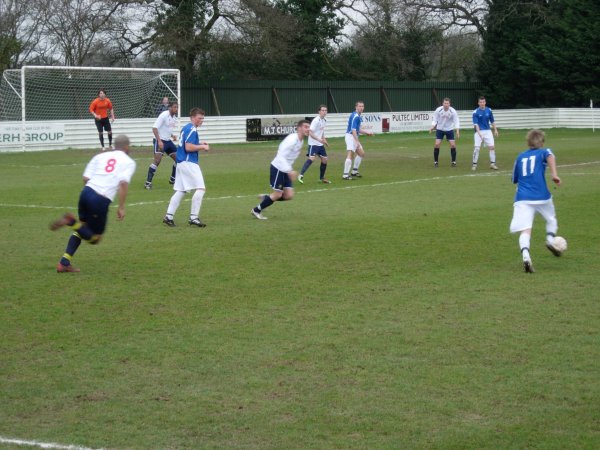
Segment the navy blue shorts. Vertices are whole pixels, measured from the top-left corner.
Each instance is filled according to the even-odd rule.
[[[448,141],[455,140],[454,130],[452,130],[448,131],[436,130],[436,139],[439,140],[443,140],[444,136],[446,137]]]
[[[306,156],[308,157],[312,156],[327,157],[327,153],[325,148],[324,146],[310,145],[308,147]]]
[[[85,222],[95,234],[100,235],[104,233],[107,221],[109,207],[111,200],[97,193],[91,188],[87,186],[81,191],[78,207],[78,212],[80,221]]]
[[[284,188],[292,188],[293,186],[292,182],[287,173],[281,171],[274,166],[272,164],[270,167],[270,184],[273,190],[279,191],[283,191]]]
[[[172,140],[161,140],[163,144],[163,149],[162,151],[159,147],[156,139],[153,139],[154,154],[155,153],[164,153],[168,155],[170,155],[177,152],[177,147]]]

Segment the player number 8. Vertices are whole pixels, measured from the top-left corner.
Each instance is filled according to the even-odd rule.
[[[116,161],[117,163],[116,159],[112,158],[107,161],[107,165],[105,167],[105,171],[109,173],[113,172],[115,169]]]

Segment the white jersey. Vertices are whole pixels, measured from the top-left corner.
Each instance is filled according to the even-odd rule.
[[[157,129],[161,140],[170,140],[172,136],[176,134],[177,119],[177,115],[172,115],[168,110],[162,112],[157,118],[154,123],[153,128]]]
[[[449,131],[460,128],[459,119],[458,115],[455,109],[451,107],[446,111],[442,105],[434,111],[432,126],[436,126],[437,130],[445,131]]]
[[[316,116],[312,121],[310,125],[310,129],[311,133],[320,139],[324,138],[324,134],[327,121],[326,119],[319,116]],[[308,141],[308,145],[322,146],[323,144],[319,141],[313,138],[309,134]]]
[[[86,186],[88,186],[101,195],[113,201],[120,184],[123,180],[123,182],[129,183],[135,171],[136,167],[135,161],[124,152],[119,150],[100,153],[91,160],[86,167],[83,176],[88,179]]]
[[[271,163],[274,167],[283,172],[288,173],[293,170],[293,164],[299,155],[303,144],[303,139],[298,140],[298,133],[294,132],[286,137],[280,144],[276,156]]]

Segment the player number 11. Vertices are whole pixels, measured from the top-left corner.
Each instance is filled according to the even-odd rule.
[[[535,166],[536,155],[533,155],[528,158],[523,158],[521,159],[522,171],[523,176],[527,176],[528,175],[527,170],[527,160],[529,160],[530,164],[529,163],[530,170],[529,174],[533,174]]]

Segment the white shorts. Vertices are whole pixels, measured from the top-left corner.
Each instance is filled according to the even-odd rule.
[[[346,133],[345,136],[346,147],[347,151],[349,151],[356,152],[357,148],[356,142],[353,135],[350,133]]]
[[[490,147],[494,147],[494,139],[493,134],[491,130],[480,130],[482,137],[480,137],[478,133],[474,133],[474,143],[475,147],[481,147],[482,141],[483,141],[488,148]]]
[[[535,214],[539,213],[547,222],[552,221],[556,222],[555,209],[552,198],[545,201],[539,202],[519,201],[514,203],[513,216],[510,226],[510,232],[515,233],[532,228]]]
[[[196,189],[205,189],[205,185],[202,173],[198,164],[185,161],[176,164],[176,176],[174,186],[174,190],[179,191],[190,191]]]

